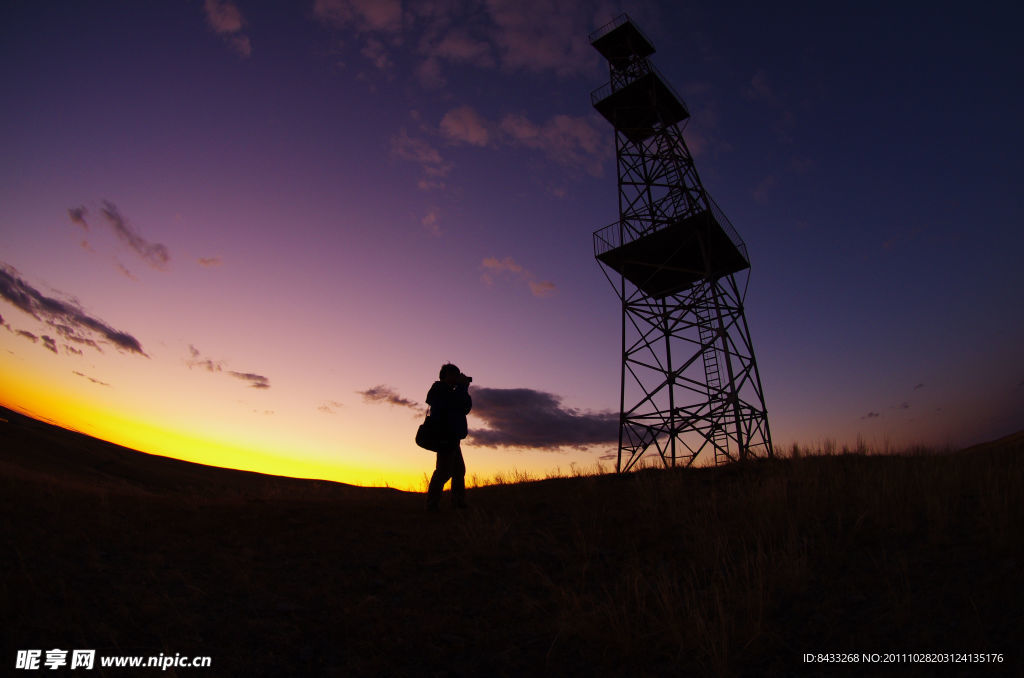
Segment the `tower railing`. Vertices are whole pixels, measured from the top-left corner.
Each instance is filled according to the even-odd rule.
[[[630,17],[624,13],[616,17],[611,21],[589,34],[588,39],[592,44],[609,33],[628,22],[630,22]],[[650,42],[649,38],[638,28],[634,22],[633,26],[640,35]]]
[[[591,92],[591,103],[594,105],[646,75],[652,74],[659,78],[664,86],[679,102],[683,101],[678,93],[655,66],[648,59],[642,59],[630,64],[627,81],[617,78],[597,88]]]
[[[593,233],[594,253],[595,257],[630,243],[660,229],[649,231],[640,232],[625,225],[620,219],[610,224],[597,230]],[[747,246],[738,233],[714,199],[708,196],[709,201],[712,207],[712,212],[717,222],[745,259],[749,261]]]
[[[729,220],[713,198],[706,194],[714,216],[720,226],[748,262],[749,260],[748,251],[745,243]]]

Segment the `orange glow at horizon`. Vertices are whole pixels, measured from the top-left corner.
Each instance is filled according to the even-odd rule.
[[[326,480],[361,486],[385,486],[419,492],[422,481],[422,472],[387,471],[348,463],[317,460],[314,450],[293,450],[294,456],[286,457],[270,444],[245,439],[245,435],[232,436],[223,432],[215,433],[184,429],[175,430],[164,424],[118,414],[52,388],[39,388],[29,379],[11,370],[6,370],[0,390],[0,405],[29,416],[108,442],[141,452],[216,467],[298,478]]]

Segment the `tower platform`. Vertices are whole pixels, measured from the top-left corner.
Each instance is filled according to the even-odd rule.
[[[653,135],[658,128],[675,124],[689,118],[689,112],[682,100],[649,63],[641,62],[634,67],[631,81],[620,87],[615,87],[615,83],[610,83],[594,91],[591,96],[593,106],[619,131],[635,144]]]
[[[736,242],[710,211],[706,210],[674,222],[660,229],[625,242],[619,221],[594,232],[595,257],[600,261],[623,276],[648,296],[657,299],[682,292],[704,279],[712,280],[750,268],[745,245]]]
[[[655,52],[653,45],[627,15],[623,14],[612,21],[590,34],[589,38],[592,46],[596,49],[610,62],[617,65],[635,58],[644,58]]]

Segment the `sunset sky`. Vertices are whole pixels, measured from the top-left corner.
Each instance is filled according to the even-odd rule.
[[[453,361],[474,378],[475,408],[464,450],[470,473],[485,478],[517,468],[537,475],[592,464],[615,451],[620,366],[619,301],[593,258],[591,233],[618,218],[613,130],[591,107],[589,93],[607,81],[606,66],[586,36],[621,12],[628,12],[657,47],[652,60],[688,104],[692,115],[685,133],[704,183],[748,245],[752,263],[747,311],[776,447],[820,443],[966,445],[1024,429],[1024,200],[1024,64],[1018,31],[1024,12],[1010,3],[759,3],[383,0],[71,2],[17,0],[0,5],[0,317],[0,404],[124,445],[199,462],[284,474],[419,489],[434,457],[412,444],[426,392],[443,362]]]

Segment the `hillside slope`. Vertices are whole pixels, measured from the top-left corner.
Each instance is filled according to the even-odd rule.
[[[208,655],[214,669],[170,669],[162,675],[682,675],[790,675],[808,672],[804,653],[1003,653],[1000,667],[957,664],[961,674],[1020,671],[1019,639],[1024,636],[1024,510],[1020,501],[1024,471],[1020,436],[958,454],[913,457],[837,456],[774,461],[715,469],[640,472],[632,475],[571,478],[471,489],[471,510],[425,514],[422,495],[216,469],[137,453],[16,416],[0,426],[0,505],[5,516],[2,604],[6,614],[2,661],[13,661],[17,649],[97,649],[97,655]],[[863,665],[829,666],[826,675],[869,674]],[[933,675],[931,664],[903,664],[900,675]],[[93,675],[126,675],[124,669],[97,669]]]

